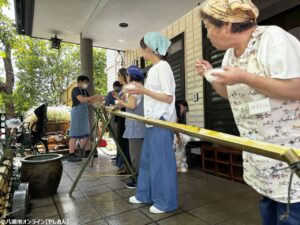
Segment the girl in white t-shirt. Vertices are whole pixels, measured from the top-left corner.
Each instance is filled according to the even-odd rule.
[[[132,203],[142,203],[153,204],[150,208],[150,213],[162,213],[174,210],[178,208],[177,190],[176,161],[173,146],[173,132],[167,129],[146,125],[145,133],[140,162],[139,174],[136,194],[128,199]],[[128,92],[134,94],[144,94],[144,115],[147,117],[174,122],[176,121],[175,98],[175,83],[173,73],[169,64],[163,60],[171,43],[170,41],[157,32],[150,32],[144,36],[140,43],[142,49],[142,53],[145,60],[149,60],[153,65],[148,73],[146,82],[144,86],[136,83],[136,88]]]

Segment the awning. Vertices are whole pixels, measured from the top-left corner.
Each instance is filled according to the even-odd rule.
[[[173,22],[181,17],[194,8],[201,0],[190,0],[186,1],[180,0],[82,0],[15,0],[17,29],[20,34],[25,34],[34,37],[48,39],[56,35],[65,42],[80,43],[80,35],[82,32],[82,37],[92,39],[95,46],[112,49],[125,50],[138,48],[140,40],[144,34],[150,31],[159,31],[163,29]],[[118,25],[121,23],[128,23],[128,28],[123,28]]]

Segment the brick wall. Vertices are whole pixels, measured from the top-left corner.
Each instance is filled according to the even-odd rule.
[[[176,21],[175,21],[160,32],[164,35],[170,39],[174,37],[183,32],[185,36],[184,38],[185,42],[184,44],[185,52],[185,81],[186,95],[185,97],[189,104],[190,111],[187,116],[187,123],[190,124],[202,127],[204,127],[203,95],[203,83],[202,79],[196,74],[194,64],[196,59],[202,56],[202,44],[201,29],[201,25],[199,17],[199,7],[197,7]],[[141,50],[126,51],[124,59],[126,67],[132,64],[134,64],[135,60],[139,60],[141,56]],[[195,103],[193,100],[193,95],[198,92],[199,99]]]

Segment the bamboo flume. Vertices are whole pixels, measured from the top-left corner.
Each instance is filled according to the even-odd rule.
[[[265,142],[252,140],[211,130],[206,129],[194,126],[181,124],[139,116],[134,114],[120,111],[115,109],[111,107],[107,107],[102,109],[102,111],[106,111],[113,115],[115,115],[140,121],[146,124],[153,125],[159,127],[165,128],[192,136],[204,141],[209,141],[218,144],[238,149],[242,151],[246,151],[260,155],[270,158],[287,162],[289,165],[298,164],[298,171],[295,171],[300,178],[300,170],[299,166],[300,160],[300,149],[297,149],[284,146],[281,146]]]

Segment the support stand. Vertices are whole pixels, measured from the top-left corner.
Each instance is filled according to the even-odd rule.
[[[127,170],[131,175],[133,180],[136,181],[136,176],[122,149],[118,142],[115,134],[110,123],[111,119],[107,117],[107,112],[104,106],[99,107],[101,108],[93,108],[95,112],[96,118],[93,130],[94,131],[95,130],[93,146],[91,151],[87,159],[82,166],[69,192],[69,195],[73,195],[72,194],[80,179],[83,173],[89,162],[91,162],[91,168],[93,165],[93,161],[94,155],[97,150],[97,147],[105,132],[107,128],[109,130],[108,131],[115,142],[117,146],[117,151],[123,159],[125,166]],[[98,125],[100,120],[101,120],[103,124],[102,131],[99,138],[97,138],[98,130]],[[90,136],[91,139],[93,132],[92,132]]]

